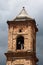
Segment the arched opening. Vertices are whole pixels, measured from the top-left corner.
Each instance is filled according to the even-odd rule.
[[[21,28],[19,31],[20,32],[22,32]]]
[[[22,36],[18,36],[16,42],[16,49],[20,50],[18,49],[24,49],[24,37]]]

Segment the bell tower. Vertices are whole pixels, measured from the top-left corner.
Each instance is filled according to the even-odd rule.
[[[38,32],[38,28],[37,28],[35,19],[31,18],[27,13],[24,7],[23,8],[19,14],[15,19],[11,21],[7,21],[8,27],[8,50],[6,54],[5,52],[6,58],[7,56],[6,65],[37,65],[35,64],[39,61],[38,60],[36,56],[36,33]]]

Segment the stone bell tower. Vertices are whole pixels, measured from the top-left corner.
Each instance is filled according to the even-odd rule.
[[[39,61],[38,60],[36,56],[36,34],[38,31],[38,29],[36,25],[36,22],[33,18],[29,17],[24,7],[23,8],[19,14],[15,19],[11,21],[7,21],[8,27],[8,50],[6,54],[5,52],[6,58],[7,56],[6,65],[37,65],[35,64]]]

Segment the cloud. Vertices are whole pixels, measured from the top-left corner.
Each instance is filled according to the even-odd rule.
[[[3,62],[5,64],[5,61],[6,60],[4,55],[4,52],[6,52],[7,49],[7,46],[8,44],[7,43],[8,42],[8,28],[7,28],[8,27],[6,22],[7,22],[7,20],[11,20],[11,19],[14,19],[18,14],[20,12],[23,6],[25,6],[25,8],[28,13],[28,15],[30,15],[31,17],[35,18],[36,21],[38,25],[37,27],[38,27],[39,31],[37,35],[37,55],[40,60],[39,62],[39,65],[43,65],[43,61],[42,61],[43,60],[43,7],[42,6],[43,6],[43,0],[0,0],[0,49],[1,51],[0,51],[0,57],[1,59],[4,59],[2,60],[1,65],[3,65]],[[1,54],[3,54],[1,55]],[[2,56],[3,55],[3,56]],[[3,60],[4,60],[4,61]]]

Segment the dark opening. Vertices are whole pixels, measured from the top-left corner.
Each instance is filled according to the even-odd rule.
[[[24,37],[23,36],[19,36],[18,38],[17,36],[16,45],[16,49],[24,49]]]
[[[19,31],[20,32],[22,32],[21,28]]]

